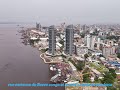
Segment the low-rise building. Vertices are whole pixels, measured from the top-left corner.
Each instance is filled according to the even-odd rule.
[[[76,52],[78,56],[81,55],[87,54],[88,52],[88,47],[84,46],[78,45],[76,47]]]

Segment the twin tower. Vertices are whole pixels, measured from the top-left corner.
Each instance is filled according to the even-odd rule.
[[[65,51],[64,51],[66,55],[72,55],[73,54],[74,46],[74,30],[75,30],[73,25],[68,25],[67,27],[66,25],[65,32],[65,46],[64,44],[65,48]],[[53,24],[52,26],[50,26],[48,30],[49,30],[49,48],[48,51],[49,49],[49,54],[54,55],[56,54],[56,38],[57,30]]]

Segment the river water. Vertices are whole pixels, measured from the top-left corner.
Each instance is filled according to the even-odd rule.
[[[37,49],[27,45],[27,46],[20,42],[22,42],[21,38],[21,34],[17,32],[21,30],[20,26],[17,26],[17,24],[0,24],[0,90],[64,90],[64,88],[62,87],[8,87],[7,84],[12,83],[49,83],[50,76],[49,73],[49,66],[42,61],[39,56],[40,54],[38,50]],[[26,27],[30,27],[33,25],[21,25]]]

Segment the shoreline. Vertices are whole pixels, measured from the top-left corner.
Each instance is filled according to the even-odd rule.
[[[44,58],[41,56],[45,54],[43,52],[41,55],[40,53],[40,58],[43,60],[45,64],[54,64],[59,63],[61,62],[53,61],[47,62],[45,58]]]

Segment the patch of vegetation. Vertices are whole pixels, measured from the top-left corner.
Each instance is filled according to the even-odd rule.
[[[112,73],[106,72],[105,71],[104,79],[103,77],[102,83],[107,84],[113,84],[114,82],[114,77],[110,74]]]
[[[99,56],[100,57],[104,57],[101,53]]]
[[[97,47],[97,44],[95,42],[94,47]]]
[[[41,52],[44,53],[49,49],[47,48],[45,49],[41,49]]]
[[[120,53],[117,53],[117,57],[120,58]]]
[[[101,83],[101,80],[99,79],[97,78],[99,77],[96,77],[94,83]]]
[[[85,54],[84,57],[86,59],[90,56],[87,54]]]
[[[61,56],[62,58],[66,58],[66,56],[62,54]]]
[[[88,56],[92,56],[92,53],[88,52]]]
[[[114,84],[116,78],[116,74],[114,69],[109,69],[109,72],[105,72],[103,80],[100,81],[104,84]],[[113,87],[107,87],[108,90],[115,90],[115,88]]]
[[[109,69],[109,71],[114,78],[116,78],[117,75],[116,74],[114,69]]]
[[[100,72],[103,73],[109,70],[104,66],[105,65],[94,63],[90,63],[90,67],[93,67]]]
[[[120,90],[120,89],[115,89],[117,88],[113,87],[109,86],[111,87],[107,87],[107,90]]]
[[[58,42],[64,46],[64,40],[61,40]]]
[[[86,74],[84,75],[83,76],[83,82],[87,83],[91,83],[90,76],[89,78],[90,74]]]
[[[76,67],[78,71],[83,70],[84,66],[85,66],[84,62],[80,61],[75,63],[73,60],[69,59],[70,62]]]
[[[33,45],[35,43],[33,42],[38,42],[40,40],[38,39],[34,40],[29,40],[30,45]]]
[[[86,36],[84,35],[86,34],[82,33],[80,34],[81,38],[84,38]]]

